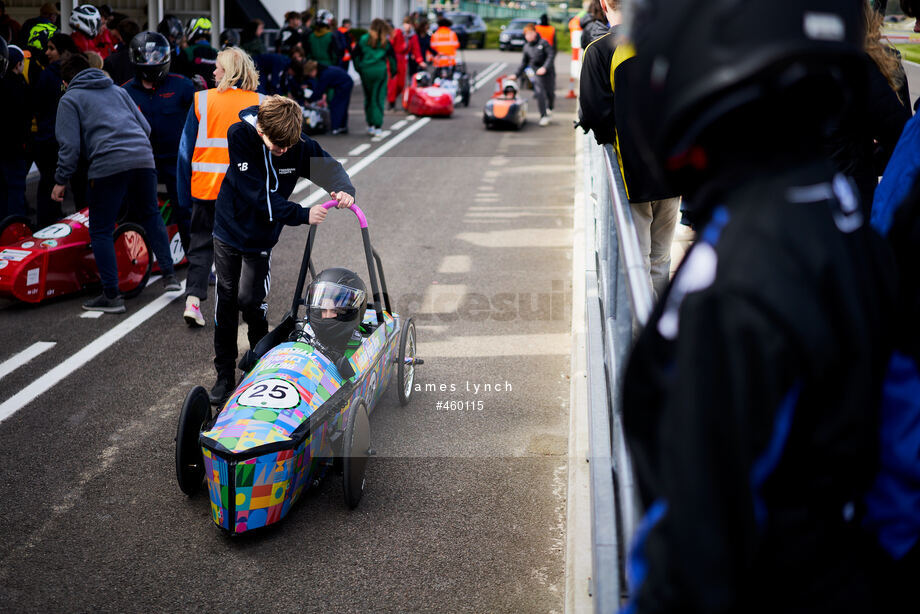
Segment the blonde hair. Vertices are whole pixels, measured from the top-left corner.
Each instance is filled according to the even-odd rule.
[[[91,68],[102,69],[104,64],[103,59],[100,54],[94,51],[86,51],[85,54],[87,58],[89,64]]]
[[[260,131],[275,145],[281,147],[290,147],[300,141],[303,121],[303,113],[299,104],[292,99],[276,95],[267,96],[259,106],[257,118],[257,125]]]
[[[236,47],[230,47],[218,53],[216,62],[224,71],[224,76],[217,85],[217,90],[223,92],[235,86],[244,90],[255,91],[259,84],[259,74],[251,57],[244,51]]]
[[[865,34],[864,48],[866,53],[878,67],[893,91],[898,92],[903,83],[903,74],[897,57],[894,52],[887,44],[882,42],[881,27],[885,16],[869,6],[868,2],[864,2],[863,10],[865,22]]]
[[[392,30],[386,22],[380,18],[374,18],[371,23],[368,32],[368,43],[373,48],[381,47],[385,45]]]

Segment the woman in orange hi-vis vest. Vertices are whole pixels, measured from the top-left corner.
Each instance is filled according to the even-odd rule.
[[[190,326],[204,327],[205,321],[200,310],[200,302],[207,299],[208,280],[213,260],[213,246],[212,235],[216,200],[229,163],[227,132],[230,126],[239,121],[239,113],[244,109],[260,103],[262,95],[255,93],[259,83],[259,76],[251,57],[239,48],[229,47],[218,54],[214,76],[217,87],[196,93],[180,140],[177,175],[178,206],[191,209],[190,237],[184,318]]]
[[[459,40],[456,34],[449,28],[452,24],[451,20],[444,18],[440,18],[437,22],[438,28],[431,36],[430,43],[430,47],[434,55],[433,64],[436,68],[445,67],[452,67],[456,65],[456,56],[457,50],[460,46]]]

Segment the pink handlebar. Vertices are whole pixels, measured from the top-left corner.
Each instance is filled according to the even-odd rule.
[[[354,212],[359,221],[360,227],[364,229],[368,227],[366,216],[360,208],[356,204],[352,204],[349,208],[352,212]],[[322,207],[328,210],[338,205],[338,201],[334,200],[330,200],[321,204]]]

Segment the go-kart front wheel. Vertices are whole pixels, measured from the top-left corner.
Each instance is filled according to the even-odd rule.
[[[399,403],[404,406],[408,403],[413,391],[416,351],[416,328],[413,320],[409,317],[401,333],[397,368],[398,392]]]
[[[119,290],[125,298],[132,298],[138,295],[145,287],[152,268],[152,258],[143,228],[133,223],[119,224],[115,231],[113,237],[118,274],[118,284]]]
[[[0,245],[11,245],[32,234],[32,229],[29,220],[24,216],[16,215],[12,215],[5,218],[0,223]]]
[[[187,495],[192,496],[197,492],[201,485],[205,471],[204,463],[199,442],[199,436],[205,424],[210,421],[211,415],[210,404],[207,390],[201,386],[196,386],[188,393],[180,413],[176,438],[176,465],[177,479],[181,490]]]
[[[368,460],[372,453],[370,446],[370,432],[369,419],[366,407],[363,402],[359,402],[350,412],[344,435],[342,458],[343,490],[346,505],[351,509],[355,509],[360,502],[365,486],[365,476]]]

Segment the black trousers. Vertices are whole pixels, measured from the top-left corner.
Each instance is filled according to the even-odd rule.
[[[213,229],[215,214],[215,201],[210,200],[206,201],[193,198],[190,225],[190,236],[187,257],[189,264],[186,281],[186,295],[194,296],[203,301],[207,299],[208,291],[208,278],[214,258],[214,250]]]
[[[266,298],[270,288],[270,266],[271,252],[244,253],[214,237],[214,262],[217,274],[214,347],[215,351],[214,363],[219,378],[234,379],[238,352],[237,343],[239,312],[247,325],[250,348],[254,347],[268,331]]]

